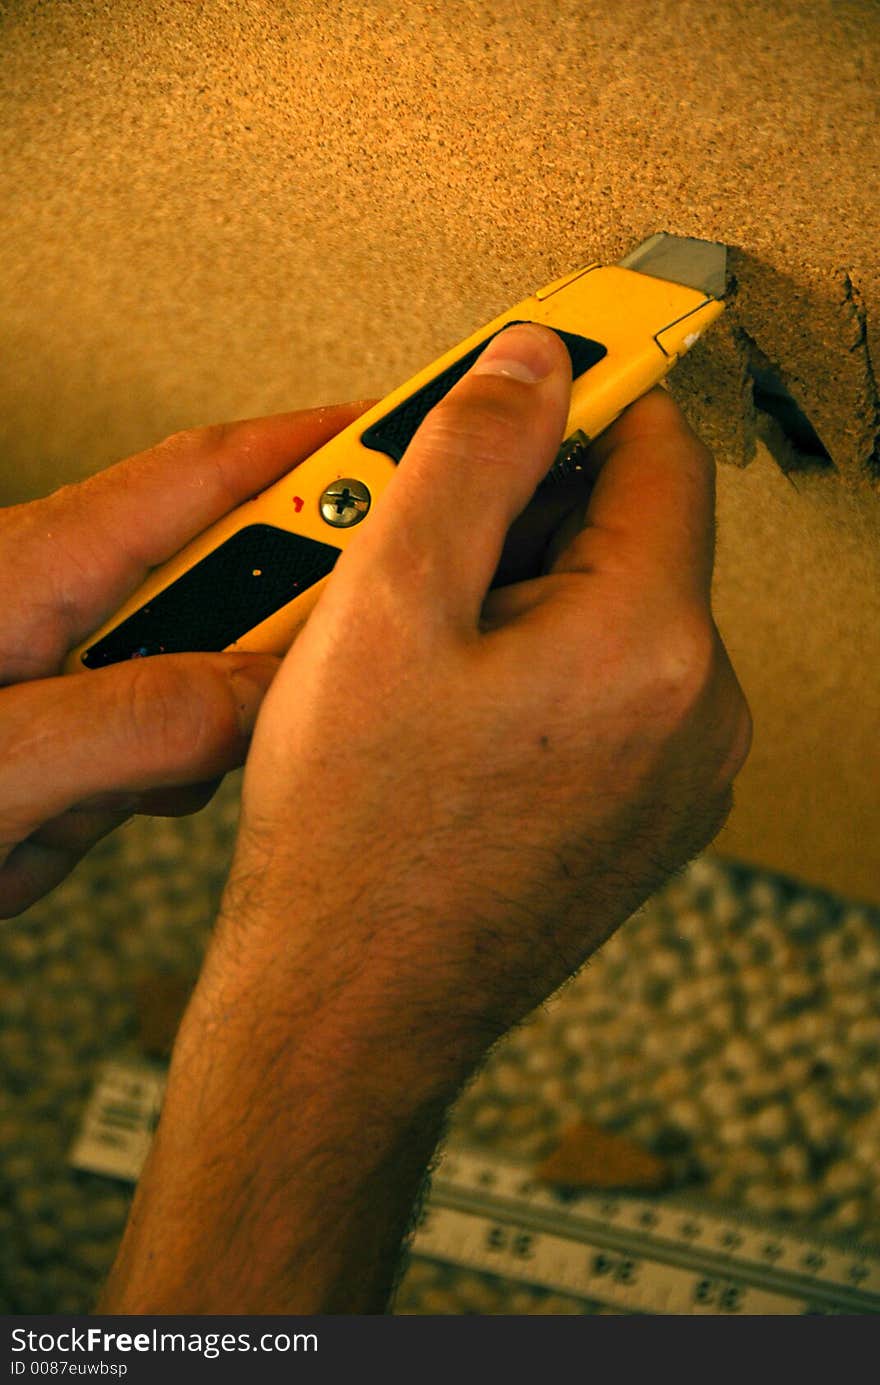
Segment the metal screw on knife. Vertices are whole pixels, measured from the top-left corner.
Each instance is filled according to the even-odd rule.
[[[364,518],[370,508],[371,498],[368,488],[360,481],[350,478],[341,478],[326,488],[321,495],[319,504],[322,517],[327,523],[335,527],[350,527]]]

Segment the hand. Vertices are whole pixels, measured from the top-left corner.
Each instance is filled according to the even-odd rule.
[[[58,677],[67,652],[96,628],[135,590],[147,573],[220,516],[279,477],[370,406],[363,402],[191,430],[45,499],[0,511],[0,868],[0,917],[20,913],[62,880],[91,846],[134,812],[181,816],[205,806],[225,773],[243,762],[258,707],[280,661],[263,655],[170,655],[117,665],[71,677]]]
[[[510,527],[550,465],[564,431],[570,388],[569,358],[557,336],[539,328],[505,331],[424,421],[362,536],[347,551],[263,701],[246,767],[240,830],[217,929],[175,1048],[162,1118],[100,1312],[377,1312],[387,1303],[401,1240],[450,1102],[494,1039],[561,984],[665,877],[711,840],[729,811],[732,779],[748,753],[750,716],[711,616],[714,488],[713,460],[662,389],[634,404],[592,448],[598,476],[585,514],[542,536],[545,573],[490,590]],[[482,371],[490,354],[544,353],[550,373],[539,383]]]
[[[341,560],[319,608],[279,672],[259,717],[245,776],[240,834],[212,961],[218,974],[229,961],[252,979],[262,966],[280,982],[321,963],[351,1007],[359,996],[390,1039],[459,1051],[464,1063],[557,987],[666,877],[711,840],[729,813],[732,782],[751,740],[748,710],[711,615],[715,465],[667,393],[656,389],[633,406],[591,449],[599,475],[584,521],[565,545],[556,537],[546,575],[488,592],[507,532],[551,463],[564,429],[571,380],[567,355],[555,334],[523,329],[520,340],[543,343],[553,369],[533,386],[510,376],[472,372],[432,411],[417,434],[370,526]]]

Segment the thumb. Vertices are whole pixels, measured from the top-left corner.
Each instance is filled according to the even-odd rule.
[[[570,401],[571,361],[562,339],[550,329],[531,323],[508,328],[495,336],[471,368],[425,418],[415,434],[369,526],[337,566],[357,588],[382,576],[396,585],[402,600],[413,600],[420,620],[430,616],[474,629],[513,520],[525,509],[537,486],[550,467],[563,436]]]
[[[88,800],[208,781],[243,763],[257,712],[280,661],[263,655],[183,654],[154,656],[72,676],[33,681],[9,687],[0,693],[0,842],[7,847],[29,835],[43,823]]]

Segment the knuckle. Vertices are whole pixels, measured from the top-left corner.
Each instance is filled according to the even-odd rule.
[[[160,764],[167,769],[212,764],[236,730],[232,701],[212,679],[211,684],[158,656],[135,663],[129,682],[126,733],[138,747],[143,747],[151,765]]]
[[[265,422],[260,419],[245,419],[236,421],[211,425],[209,429],[211,436],[208,442],[217,449],[234,451],[237,456],[252,456],[265,447]]]
[[[675,725],[688,717],[703,699],[712,680],[717,658],[717,636],[711,621],[703,612],[691,612],[673,624],[663,627],[659,644],[654,653],[649,692],[659,712],[664,715]]]
[[[242,498],[230,481],[228,462],[232,450],[238,458],[248,457],[256,453],[259,440],[257,430],[246,421],[242,423],[224,423],[205,425],[185,429],[168,436],[155,450],[169,456],[189,461],[198,456],[201,465],[210,464],[213,468],[216,488],[228,508],[238,504]]]
[[[466,391],[448,397],[432,410],[422,425],[423,440],[432,450],[436,448],[455,455],[467,455],[468,460],[486,463],[506,461],[512,450],[522,445],[524,422],[519,410],[513,408],[503,389],[487,388],[479,376]]]
[[[191,427],[176,431],[167,436],[157,445],[157,449],[174,453],[191,453],[195,451],[212,451],[223,443],[228,431],[228,424],[211,424]]]
[[[159,758],[163,762],[173,758],[181,733],[181,720],[174,675],[156,669],[153,660],[133,663],[128,683],[123,734],[136,745],[149,747],[148,753]]]
[[[242,462],[258,455],[264,440],[258,420],[244,420],[237,422],[217,423],[185,429],[169,436],[159,446],[159,451],[189,459],[197,456],[202,465],[212,465],[214,472],[214,482],[226,505],[231,507],[241,502],[242,496],[231,480],[234,468],[230,467],[230,461]]]
[[[749,707],[710,613],[694,611],[665,632],[646,694],[652,700],[666,737],[674,738],[683,731],[690,738],[707,790],[714,793],[725,793],[746,761],[751,746],[752,720]]]

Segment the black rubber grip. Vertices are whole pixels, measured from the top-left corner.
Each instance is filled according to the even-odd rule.
[[[362,445],[385,454],[396,463],[400,462],[414,434],[428,413],[467,372],[488,344],[499,333],[494,333],[371,426],[361,436]],[[597,341],[553,328],[565,344],[570,356],[573,381],[607,355],[607,348]],[[499,332],[519,323],[509,322]]]
[[[242,529],[194,565],[178,579],[82,654],[82,663],[90,669],[134,658],[162,653],[222,650],[330,573],[342,550],[267,524],[253,524]]]

